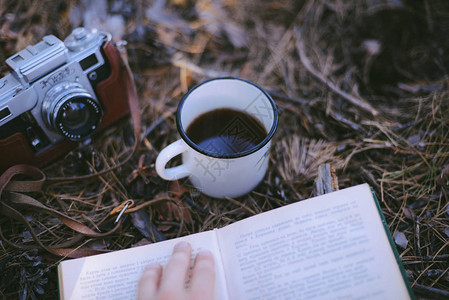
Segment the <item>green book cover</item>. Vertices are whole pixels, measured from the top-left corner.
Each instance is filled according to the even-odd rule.
[[[409,294],[412,299],[416,299],[416,298],[411,287],[411,284],[408,277],[397,249],[392,235],[381,208],[380,204],[373,188],[371,186],[371,189],[373,196],[375,202],[380,216],[390,243],[392,249],[395,255],[396,259],[396,261],[401,271],[402,276],[407,287]]]

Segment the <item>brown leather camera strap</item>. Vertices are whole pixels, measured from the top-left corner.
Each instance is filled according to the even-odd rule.
[[[114,228],[107,232],[103,233],[96,232],[85,225],[66,215],[43,204],[25,193],[26,192],[40,191],[46,178],[44,173],[36,167],[25,165],[15,165],[3,173],[0,177],[0,213],[4,216],[8,217],[20,222],[26,226],[34,241],[43,249],[53,254],[68,257],[79,257],[101,253],[96,250],[78,248],[67,248],[76,244],[85,237],[98,238],[106,236],[112,233],[120,227],[121,223],[119,220]],[[57,244],[50,246],[44,245],[36,234],[28,220],[21,212],[21,208],[26,208],[48,213],[59,219],[65,225],[78,233],[71,239],[61,244]],[[4,243],[8,244],[16,248],[25,249],[31,249],[36,246],[21,245],[13,242],[6,238],[0,224],[0,237]],[[15,176],[27,176],[19,181],[11,181]]]
[[[131,158],[139,146],[140,142],[140,113],[136,88],[128,62],[126,51],[122,45],[117,47],[104,47],[110,51],[119,51],[122,65],[126,74],[125,86],[129,102],[129,107],[134,130],[135,142],[132,151],[125,159],[114,166],[103,170],[96,173],[83,176],[71,177],[47,178],[41,170],[35,167],[28,165],[15,165],[4,172],[0,177],[0,214],[9,218],[19,221],[27,227],[34,241],[43,249],[55,255],[75,258],[105,252],[96,250],[77,247],[73,248],[73,246],[79,244],[84,238],[99,238],[107,236],[115,232],[120,226],[123,219],[119,219],[115,222],[115,226],[107,232],[97,232],[80,222],[62,213],[43,204],[25,193],[41,191],[44,186],[57,183],[85,180],[95,178],[101,176],[122,166]],[[62,243],[49,246],[44,245],[35,232],[27,218],[21,212],[22,208],[26,208],[50,214],[58,219],[65,225],[77,233],[74,237]],[[0,222],[0,237],[4,243],[17,248],[24,249],[29,249],[36,248],[36,246],[22,245],[13,242],[5,237],[2,230]],[[137,207],[125,211],[127,212],[133,212],[143,207],[165,199],[155,199]],[[101,223],[105,222],[108,218],[105,218]]]
[[[18,221],[25,225],[38,246],[50,253],[60,256],[74,258],[107,252],[105,251],[81,248],[69,248],[86,238],[100,238],[108,236],[115,232],[121,225],[123,219],[118,219],[114,227],[108,231],[104,232],[97,232],[80,222],[60,212],[45,205],[24,193],[40,191],[46,175],[36,167],[27,165],[15,165],[9,169],[0,176],[0,214]],[[75,236],[63,243],[47,246],[43,244],[27,219],[19,210],[22,208],[32,209],[47,213],[57,218],[65,225],[77,233]],[[111,214],[120,212],[133,213],[147,206],[150,206],[163,201],[171,201],[167,195],[162,195],[152,200],[147,201],[137,206],[127,208],[126,211],[121,205],[111,212]],[[37,246],[22,245],[12,242],[4,235],[0,224],[0,238],[7,244],[16,248],[23,249],[32,249]],[[27,176],[19,181],[11,181],[15,176]],[[109,219],[107,217],[96,226],[100,226]]]

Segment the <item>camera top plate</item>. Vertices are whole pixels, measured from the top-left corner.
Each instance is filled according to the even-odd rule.
[[[15,72],[22,84],[26,85],[60,66],[68,61],[68,51],[63,42],[54,36],[52,34],[44,37],[42,41],[35,45],[30,45],[16,54],[6,60],[7,65]]]

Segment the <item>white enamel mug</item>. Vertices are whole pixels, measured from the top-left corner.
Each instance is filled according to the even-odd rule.
[[[166,180],[177,180],[187,176],[192,184],[201,192],[214,198],[235,197],[242,196],[255,188],[262,181],[268,166],[270,144],[278,123],[278,115],[276,106],[270,95],[259,86],[249,81],[233,77],[227,77],[208,80],[194,87],[182,98],[177,111],[177,127],[181,138],[169,145],[160,152],[156,160],[156,170],[160,177]],[[223,154],[209,151],[198,146],[187,136],[186,131],[188,127],[196,118],[205,113],[222,108],[228,108],[245,112],[260,121],[266,130],[267,134],[263,140],[252,148],[245,151],[231,154]],[[169,168],[165,167],[171,159],[182,153],[182,164]],[[225,130],[232,130],[233,123],[228,126]]]

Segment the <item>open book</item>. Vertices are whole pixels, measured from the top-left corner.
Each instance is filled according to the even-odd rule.
[[[58,268],[61,299],[135,299],[138,280],[145,266],[154,261],[165,262],[170,256],[174,245],[180,240],[188,241],[196,251],[207,248],[214,253],[217,268],[216,299],[406,299],[414,297],[379,206],[368,185],[364,184],[298,202],[247,218],[222,228],[157,243],[84,258],[62,261]]]

